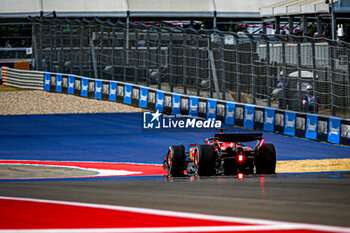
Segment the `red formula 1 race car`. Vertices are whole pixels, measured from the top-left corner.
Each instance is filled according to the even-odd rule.
[[[185,152],[185,147],[182,145],[170,146],[167,153],[164,158],[163,168],[168,170],[169,176],[182,176],[186,173],[189,175],[210,176],[217,175],[235,175],[239,173],[248,174],[254,174],[254,167],[257,174],[274,174],[276,165],[276,155],[275,148],[273,144],[264,143],[263,134],[261,133],[223,133],[223,129],[221,129],[221,133],[215,135],[204,140],[205,144],[203,145],[189,144],[190,148],[189,152]],[[244,145],[241,143],[257,141],[256,146],[252,148]]]

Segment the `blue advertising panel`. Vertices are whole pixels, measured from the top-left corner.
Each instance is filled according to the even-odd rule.
[[[74,75],[73,75],[68,75],[68,84],[67,93],[70,94],[74,94],[75,77]]]
[[[284,130],[284,134],[292,136],[295,136],[296,117],[296,113],[294,112],[293,112],[286,111],[285,114],[285,121]]]
[[[162,113],[164,108],[164,92],[162,91],[157,90],[156,92],[156,96],[155,111],[157,111],[157,110]]]
[[[94,98],[97,99],[101,99],[102,97],[102,80],[95,80],[95,87]]]
[[[338,118],[329,118],[329,123],[328,138],[328,142],[335,143],[339,143],[340,141],[340,134],[341,120]]]
[[[208,99],[207,102],[207,119],[216,119],[217,109],[217,100],[212,99]]]
[[[148,100],[148,88],[146,87],[140,87],[139,98],[139,107],[146,108],[147,108]]]
[[[317,129],[318,119],[317,115],[309,114],[307,114],[306,121],[305,137],[309,139],[317,139]]]
[[[108,100],[111,101],[116,101],[117,93],[117,82],[113,81],[110,81],[109,84],[109,93]]]
[[[127,104],[131,104],[132,102],[132,85],[130,84],[126,84],[125,82],[124,87],[124,92],[123,103]]]
[[[56,86],[55,91],[58,92],[62,92],[62,74],[56,74]]]
[[[176,115],[181,114],[181,95],[177,94],[172,94],[172,114]]]
[[[243,127],[253,129],[254,127],[254,122],[255,110],[255,106],[253,105],[245,105],[244,119],[243,126]]]
[[[264,113],[264,121],[263,130],[269,132],[274,132],[275,118],[275,109],[271,108],[265,108]]]
[[[81,96],[84,97],[88,97],[88,91],[89,83],[89,79],[84,77],[82,77],[81,80]]]
[[[51,73],[45,73],[44,76],[44,90],[46,91],[50,91],[51,79]]]
[[[189,116],[196,117],[198,117],[198,106],[199,104],[198,97],[194,97],[192,96],[190,97],[189,98]]]
[[[225,119],[225,124],[232,125],[234,125],[235,114],[235,110],[236,104],[232,102],[226,102],[226,106]]]

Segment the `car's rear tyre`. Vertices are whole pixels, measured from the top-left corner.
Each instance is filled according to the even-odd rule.
[[[259,153],[255,160],[256,172],[258,174],[275,174],[276,162],[276,152],[275,148],[273,144],[270,144],[266,143],[268,144],[263,144],[263,146],[259,148]]]
[[[168,174],[175,177],[179,177],[184,175],[185,155],[185,150],[183,146],[182,145],[180,146],[170,146],[168,152],[167,156],[167,160]]]
[[[196,147],[195,158],[195,165],[197,169],[197,174],[200,176],[212,176],[216,174],[216,153],[214,147],[210,145],[199,145]]]

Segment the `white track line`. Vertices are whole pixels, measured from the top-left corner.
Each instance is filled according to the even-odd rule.
[[[102,177],[109,176],[125,176],[136,175],[140,175],[143,173],[140,171],[129,171],[125,170],[109,169],[86,168],[85,168],[74,165],[70,166],[71,165],[63,165],[35,164],[15,163],[0,163],[0,165],[18,165],[22,166],[43,167],[62,168],[75,169],[85,171],[89,171],[98,173],[95,175],[81,175],[77,176],[61,177],[42,177],[22,178],[0,178],[3,179],[38,179],[49,178],[47,179],[54,178],[72,178],[97,177],[104,176]]]
[[[191,218],[195,219],[208,220],[222,221],[235,223],[260,224],[263,226],[225,226],[203,227],[177,227],[155,228],[123,228],[79,229],[48,229],[42,230],[38,229],[32,230],[0,230],[0,233],[31,233],[35,232],[42,233],[62,233],[71,232],[75,233],[86,232],[118,232],[116,233],[125,232],[188,232],[213,231],[246,231],[255,229],[258,230],[268,230],[301,229],[334,232],[345,232],[350,233],[350,228],[344,227],[328,226],[322,225],[306,224],[277,221],[236,217],[230,217],[211,215],[200,214],[181,212],[159,210],[153,209],[130,207],[99,204],[82,203],[76,202],[60,201],[26,198],[8,197],[0,196],[0,199],[8,200],[29,201],[42,203],[68,205],[83,207],[108,209],[110,210],[127,211],[137,213],[165,216],[174,217]]]

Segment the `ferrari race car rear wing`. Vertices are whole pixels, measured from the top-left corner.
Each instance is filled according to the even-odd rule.
[[[259,140],[262,140],[262,137],[263,133],[228,133],[226,134],[215,134],[213,138],[214,139],[215,139],[222,142],[247,142]]]

